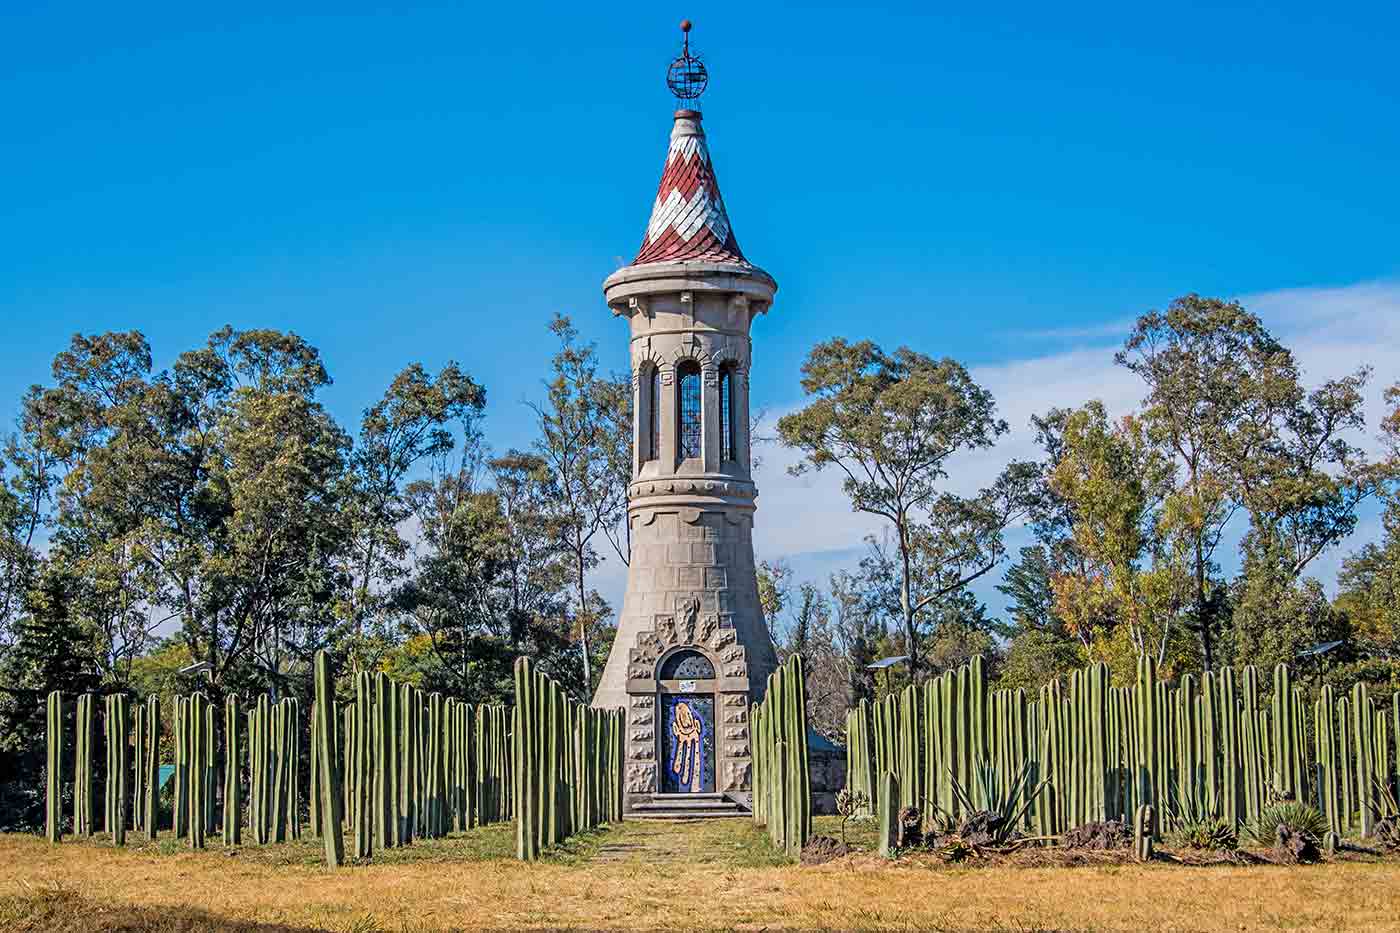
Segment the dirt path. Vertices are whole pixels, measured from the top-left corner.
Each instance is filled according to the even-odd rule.
[[[626,822],[614,829],[592,858],[594,862],[622,862],[652,865],[694,860],[696,842],[693,822],[650,820]]]

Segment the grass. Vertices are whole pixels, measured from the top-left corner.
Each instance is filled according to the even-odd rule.
[[[628,823],[579,836],[531,866],[512,860],[512,827],[495,826],[378,855],[373,862],[330,872],[321,867],[315,839],[281,846],[242,847],[230,856],[215,840],[205,852],[192,852],[176,841],[114,849],[104,841],[68,841],[53,847],[37,836],[0,834],[0,930],[117,933],[223,930],[253,933],[320,930],[342,933],[425,933],[465,928],[858,928],[956,930],[1228,930],[1394,930],[1400,911],[1400,866],[1386,862],[1345,862],[1303,867],[1247,866],[1104,865],[1087,867],[947,867],[931,859],[884,860],[873,853],[873,827],[868,823],[848,823],[848,841],[866,851],[821,867],[794,866],[768,846],[765,834],[745,819],[690,824]],[[837,820],[817,818],[815,831],[840,838]]]

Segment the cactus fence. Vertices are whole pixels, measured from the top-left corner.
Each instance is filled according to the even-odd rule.
[[[596,710],[568,698],[556,681],[535,669],[526,657],[515,662],[515,705],[513,715],[514,769],[517,857],[526,861],[537,859],[541,850],[581,830],[622,819],[623,712],[619,710]]]
[[[68,703],[58,691],[49,696],[47,712],[47,837],[55,843],[62,837],[65,778],[72,774],[73,832],[81,837],[95,835],[93,790],[100,785],[105,799],[104,830],[116,845],[124,845],[127,829],[142,831],[150,841],[164,827],[199,849],[216,830],[228,847],[247,842],[265,844],[300,839],[305,815],[314,834],[326,836],[326,863],[335,866],[344,858],[343,831],[351,833],[356,857],[369,858],[377,848],[389,848],[511,818],[509,712],[505,706],[465,703],[395,682],[386,675],[357,674],[355,701],[336,707],[328,657],[318,652],[315,683],[317,700],[306,718],[297,699],[260,696],[247,703],[229,696],[219,717],[203,693],[174,697],[171,719],[175,771],[169,812],[163,812],[158,782],[162,726],[159,701],[153,696],[131,716],[127,696],[106,696],[102,720],[105,767],[96,769],[95,697],[88,693]]]
[[[764,699],[750,708],[750,722],[753,751],[753,817],[756,823],[766,826],[773,844],[794,856],[800,853],[811,832],[811,802],[806,719],[805,676],[801,658],[795,655],[769,675]]]
[[[1334,831],[1367,833],[1384,805],[1383,787],[1393,786],[1395,760],[1400,759],[1400,695],[1384,710],[1361,684],[1340,698],[1325,686],[1311,705],[1285,665],[1276,667],[1266,703],[1257,667],[1185,676],[1175,686],[1159,680],[1152,660],[1142,661],[1132,687],[1113,687],[1106,666],[1094,665],[1041,689],[1034,699],[1022,690],[989,690],[981,659],[874,703],[863,701],[847,715],[848,787],[866,793],[878,815],[883,773],[894,773],[899,805],[963,816],[954,781],[966,792],[974,809],[986,807],[988,793],[1006,793],[1023,774],[1028,788],[1048,781],[1025,816],[1023,830],[1051,836],[1087,822],[1109,819],[1135,821],[1140,807],[1151,807],[1157,834],[1175,827],[1193,813],[1208,813],[1239,825],[1254,820],[1273,796],[1297,798],[1318,805]]]

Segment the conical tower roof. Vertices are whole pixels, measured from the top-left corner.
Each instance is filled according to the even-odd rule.
[[[741,252],[728,217],[715,175],[698,110],[678,110],[675,115],[668,154],[644,240],[633,264],[687,261],[718,262],[749,264]]]

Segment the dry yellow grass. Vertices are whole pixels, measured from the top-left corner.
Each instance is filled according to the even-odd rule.
[[[1166,864],[1071,868],[932,868],[928,862],[892,864],[866,855],[819,867],[751,867],[679,857],[655,866],[641,860],[524,865],[511,860],[421,861],[349,867],[333,873],[313,865],[227,856],[218,850],[161,855],[153,851],[121,851],[90,842],[50,846],[37,836],[0,836],[0,923],[8,929],[86,928],[35,917],[33,905],[42,891],[60,888],[69,904],[133,909],[136,920],[88,927],[112,930],[209,929],[210,916],[286,929],[439,931],[475,927],[676,928],[867,928],[957,930],[1073,930],[1230,931],[1266,929],[1359,931],[1400,929],[1400,866],[1359,862],[1290,868],[1270,866],[1190,868]],[[204,911],[204,920],[158,925],[149,919],[175,915],[177,907]]]

